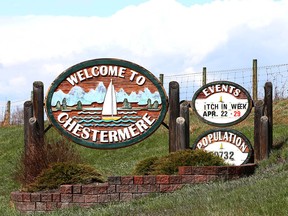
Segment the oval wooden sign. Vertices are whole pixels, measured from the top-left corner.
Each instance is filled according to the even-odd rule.
[[[192,149],[202,149],[206,151],[212,152],[217,155],[223,158],[228,164],[235,165],[239,165],[247,163],[252,155],[253,149],[249,140],[241,133],[235,130],[227,129],[217,129],[213,130],[210,130],[199,136],[195,143],[193,144]]]
[[[156,77],[146,69],[136,64],[124,60],[107,58],[86,61],[75,65],[71,67],[58,76],[51,86],[46,97],[46,112],[51,122],[60,132],[73,141],[86,147],[101,149],[110,149],[126,147],[136,143],[144,139],[153,133],[161,124],[167,112],[168,100],[164,89]]]
[[[202,120],[206,123],[216,126],[230,126],[239,123],[247,117],[251,111],[252,107],[252,100],[249,93],[245,89],[239,85],[235,83],[226,81],[218,81],[209,83],[203,86],[198,90],[197,90],[192,99],[192,106],[194,111],[197,115]]]

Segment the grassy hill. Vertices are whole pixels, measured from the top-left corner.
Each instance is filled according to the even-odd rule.
[[[61,210],[43,215],[281,215],[288,215],[288,132],[287,128],[288,122],[288,101],[284,100],[274,104],[274,146],[270,159],[260,163],[255,175],[248,178],[226,182],[217,182],[206,184],[187,186],[182,189],[171,194],[167,194],[159,195],[155,194],[145,198],[125,203],[119,203],[102,206],[98,205],[90,209],[82,209],[78,208]],[[115,150],[93,150],[71,143],[83,157],[86,163],[90,164],[99,170],[105,177],[113,175],[130,175],[136,162],[151,156],[168,155],[168,133],[167,129],[161,126],[154,134],[144,141],[133,146],[127,148]],[[23,129],[20,125],[6,128],[0,127],[0,164],[1,168],[0,183],[0,215],[20,215],[15,209],[11,208],[9,201],[11,191],[16,191],[21,187],[13,179],[13,174],[23,150]],[[191,130],[191,145],[201,133],[212,128],[202,123],[191,113],[190,132]],[[231,128],[239,130],[247,136],[253,144],[253,112],[244,122],[243,122]],[[50,129],[47,134],[48,137],[52,137],[61,138],[54,129]]]

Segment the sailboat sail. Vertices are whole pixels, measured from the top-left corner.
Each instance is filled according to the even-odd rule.
[[[109,86],[108,86],[104,101],[103,106],[102,115],[109,116],[110,116],[112,120],[114,118],[112,117],[117,115],[117,108],[116,93],[111,79]]]

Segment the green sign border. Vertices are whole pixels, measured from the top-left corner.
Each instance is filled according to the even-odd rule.
[[[251,158],[252,154],[253,156],[253,151],[254,151],[250,141],[249,140],[245,135],[238,131],[233,129],[219,128],[217,129],[212,129],[207,131],[203,133],[199,136],[198,136],[196,140],[192,146],[193,151],[194,150],[197,149],[197,143],[204,137],[211,133],[219,131],[224,132],[231,132],[242,138],[246,143],[249,149],[248,155],[246,159],[242,164],[244,164],[248,163]]]
[[[233,82],[227,81],[216,81],[207,84],[201,87],[197,90],[193,96],[192,101],[192,108],[193,110],[196,114],[203,122],[208,124],[210,125],[222,127],[231,126],[239,123],[245,119],[247,118],[251,111],[253,106],[253,101],[249,93],[246,89],[239,85]],[[240,89],[246,96],[248,100],[249,106],[249,107],[244,115],[237,120],[227,123],[216,123],[208,120],[199,114],[195,107],[195,101],[200,93],[201,93],[203,89],[207,88],[207,87],[212,85],[216,85],[217,84],[225,84],[234,86]]]
[[[168,108],[168,98],[164,88],[159,80],[150,72],[146,69],[134,63],[125,60],[112,58],[102,58],[98,59],[94,59],[85,61],[77,64],[69,68],[60,74],[54,81],[51,85],[48,92],[46,96],[46,104],[45,106],[47,115],[51,123],[55,126],[58,131],[64,135],[69,139],[76,143],[89,148],[100,149],[114,149],[126,147],[137,143],[143,140],[155,132],[157,128],[161,125],[166,115]],[[133,70],[140,73],[150,80],[156,87],[159,92],[161,98],[162,108],[159,117],[153,125],[144,133],[136,137],[126,141],[117,143],[100,144],[96,142],[87,141],[74,136],[69,133],[64,129],[60,125],[56,120],[53,115],[51,107],[51,103],[53,95],[57,87],[71,74],[80,70],[97,65],[112,65],[125,67]]]

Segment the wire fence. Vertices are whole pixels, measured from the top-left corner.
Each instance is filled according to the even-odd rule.
[[[168,75],[164,76],[163,81],[164,88],[168,91],[169,87],[169,83],[172,81],[178,81],[180,88],[180,100],[191,100],[195,92],[203,85],[203,81],[206,79],[206,83],[217,81],[229,81],[234,82],[240,85],[246,89],[253,96],[253,67],[249,68],[245,68],[225,70],[214,71],[210,71],[206,70],[206,77],[203,72],[198,72],[186,74]],[[274,65],[257,67],[257,80],[258,92],[257,90],[258,99],[264,99],[264,86],[266,82],[272,82],[273,86],[273,96],[275,99],[288,98],[288,64],[282,64],[280,65]]]
[[[253,66],[250,67],[236,69],[212,71],[206,70],[206,74],[207,75],[203,76],[203,71],[199,72],[192,73],[186,74],[168,75],[164,75],[163,80],[163,85],[167,92],[169,88],[169,82],[173,81],[177,81],[180,86],[180,99],[190,101],[197,90],[203,85],[203,80],[207,83],[215,81],[229,81],[234,82],[240,85],[246,89],[253,96],[253,87],[255,80],[253,80]],[[257,83],[258,89],[257,91],[258,99],[264,99],[264,86],[267,81],[272,82],[273,86],[273,95],[274,99],[288,98],[288,64],[281,64],[277,65],[263,66],[257,67]],[[23,110],[23,105],[26,99],[23,100],[11,101],[11,117],[13,117],[13,113],[22,112]],[[0,102],[0,121],[1,123],[4,119],[6,107],[7,102],[3,101],[4,102]]]

